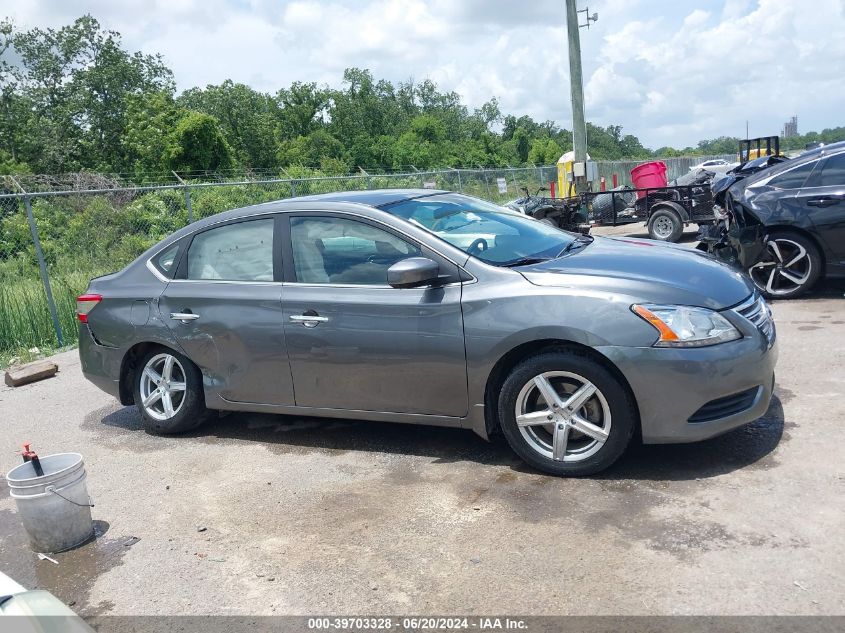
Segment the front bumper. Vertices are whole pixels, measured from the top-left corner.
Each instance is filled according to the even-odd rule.
[[[95,340],[87,324],[79,324],[79,353],[82,372],[85,378],[110,395],[120,398],[120,373],[123,356],[123,351],[119,349],[102,345]]]
[[[623,374],[631,386],[639,408],[643,443],[679,443],[699,441],[721,434],[746,424],[762,416],[768,409],[774,386],[774,372],[778,352],[776,340],[771,342],[755,328],[743,327],[745,337],[739,340],[710,347],[682,349],[661,348],[597,347],[599,351],[612,361]],[[701,422],[689,421],[705,404],[756,388],[756,392],[747,405],[738,412]]]

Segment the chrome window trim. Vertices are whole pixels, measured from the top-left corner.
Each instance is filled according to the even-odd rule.
[[[281,282],[285,286],[302,286],[318,288],[330,288],[349,289],[358,288],[377,289],[400,290],[413,290],[442,288],[459,286],[477,281],[473,276],[472,280],[452,282],[447,284],[422,286],[409,288],[395,288],[386,284],[343,284],[323,283],[301,282]]]
[[[284,214],[306,213],[323,214],[342,214],[364,219],[374,222],[391,230],[416,243],[423,244],[419,239],[379,219],[369,217],[363,214],[345,210],[315,209],[281,209],[273,211],[260,211],[234,219],[221,220],[202,227],[203,231],[211,228],[217,225],[244,219],[253,219],[257,216],[267,216],[271,218]],[[159,271],[152,262],[160,254],[179,240],[175,240],[163,246],[150,256],[146,261],[146,265],[160,281],[167,283],[173,282],[230,283],[265,284],[276,284],[309,285],[319,287],[366,287],[373,288],[378,287],[393,288],[389,285],[379,286],[360,284],[347,284],[343,285],[329,284],[311,284],[298,282],[229,280],[201,280],[168,278]],[[471,279],[446,284],[442,287],[476,282],[477,278],[462,265],[456,262],[452,257],[445,255],[439,250],[427,244],[423,245],[468,275]],[[192,238],[200,230],[182,236],[177,239]],[[390,213],[374,207],[367,207],[383,213]]]
[[[157,252],[152,256],[146,260],[146,266],[153,274],[157,279],[165,283],[168,283],[174,279],[169,278],[164,275],[158,270],[152,262],[153,259],[159,255],[171,245],[168,245]]]
[[[199,233],[221,224],[232,223],[236,223],[245,219],[253,219],[257,216],[267,216],[268,219],[274,219],[280,211],[268,211],[264,210],[249,214],[236,218],[230,218],[223,220],[218,220],[186,234],[164,245],[150,256],[146,261],[146,266],[155,274],[158,279],[167,283],[177,281],[199,281],[204,282],[213,281],[232,283],[238,282],[243,283],[281,283],[275,282],[232,280],[194,280],[170,278],[161,274],[152,262],[158,256],[168,248],[180,240],[189,238],[192,242],[194,236]]]
[[[270,281],[246,280],[206,279],[170,279],[170,283],[183,283],[187,282],[194,283],[214,283],[237,284],[266,285],[280,285],[284,282]]]

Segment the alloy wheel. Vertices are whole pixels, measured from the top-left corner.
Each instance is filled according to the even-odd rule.
[[[772,261],[759,262],[749,268],[749,274],[756,285],[762,290],[773,296],[792,294],[809,280],[813,271],[811,258],[806,248],[798,242],[785,238],[777,238],[767,241],[767,247],[772,257]]]
[[[185,400],[186,386],[186,377],[184,369],[179,360],[170,354],[164,353],[151,357],[145,366],[140,376],[140,386],[141,404],[147,414],[154,419],[162,421],[171,419],[179,412]]]
[[[516,399],[516,424],[522,436],[531,448],[541,455],[555,461],[578,462],[588,458],[600,450],[608,439],[611,428],[611,417],[610,408],[602,392],[591,382],[578,374],[562,371],[549,371],[536,376],[523,387]]]

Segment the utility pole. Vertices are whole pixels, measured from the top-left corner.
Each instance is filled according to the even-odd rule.
[[[584,108],[583,86],[578,13],[576,0],[566,0],[568,44],[573,130],[574,161],[583,165],[587,159],[586,126]],[[575,184],[576,194],[584,193],[587,189],[586,174],[575,177]]]

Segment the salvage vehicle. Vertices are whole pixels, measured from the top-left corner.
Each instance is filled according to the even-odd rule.
[[[172,234],[119,272],[94,279],[78,301],[81,368],[86,378],[127,405],[136,404],[144,427],[151,433],[180,433],[196,428],[217,410],[263,412],[468,428],[485,438],[501,432],[515,452],[532,467],[556,475],[590,475],[608,467],[622,455],[635,433],[646,443],[690,442],[716,436],[763,416],[772,395],[777,349],[775,327],[768,307],[747,276],[699,251],[643,240],[576,235],[487,202],[461,194],[423,189],[333,193],[267,203],[207,217]]]
[[[724,212],[717,208],[721,216],[719,224],[713,229],[701,233],[703,248],[725,261],[746,270],[755,284],[766,297],[789,299],[805,294],[821,277],[845,277],[845,142],[828,145],[805,153],[795,159],[781,160],[773,156],[757,159],[769,163],[757,173],[734,182],[714,183],[720,190],[715,197],[717,201],[724,199]]]
[[[723,219],[723,212],[725,196],[730,188],[739,181],[763,170],[789,160],[786,156],[778,155],[771,155],[754,159],[738,165],[722,176],[713,178],[710,185],[716,219]]]

